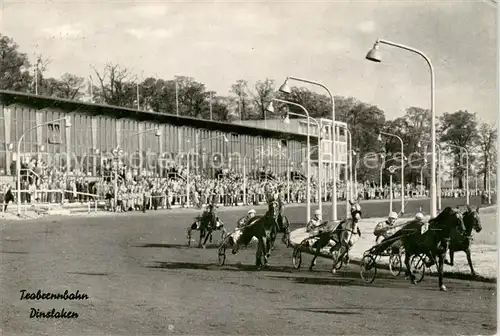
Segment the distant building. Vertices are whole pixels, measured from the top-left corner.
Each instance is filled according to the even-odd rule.
[[[260,120],[237,120],[231,123],[272,130],[289,132],[303,135],[307,135],[307,121],[304,119],[295,119],[289,119],[289,123],[284,123],[282,119]],[[332,123],[331,119],[326,119],[322,118],[317,120],[323,130],[322,135],[322,143],[321,150],[323,162],[323,175],[330,179],[331,165],[332,161],[331,150],[332,146],[331,135],[331,127]],[[345,130],[347,123],[336,121],[336,159],[336,163],[342,165],[347,165],[347,143],[348,139]],[[318,151],[317,146],[311,145],[311,161],[315,174],[317,173],[318,163]],[[313,120],[309,124],[309,133],[312,138],[317,138],[318,134],[318,126]],[[306,146],[302,150],[305,158],[306,156]],[[336,173],[340,174],[340,168]]]

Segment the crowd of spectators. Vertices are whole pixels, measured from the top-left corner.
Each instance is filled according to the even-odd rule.
[[[35,203],[87,202],[96,198],[103,201],[107,210],[121,212],[163,208],[169,209],[175,206],[192,206],[200,208],[205,204],[212,202],[226,206],[248,205],[252,204],[256,205],[265,201],[266,190],[281,188],[287,203],[306,203],[307,183],[303,175],[295,174],[290,178],[268,174],[249,174],[246,179],[239,173],[226,169],[215,177],[191,171],[188,179],[187,170],[179,166],[168,177],[161,177],[152,172],[132,170],[122,165],[113,168],[110,164],[104,170],[104,176],[100,178],[93,178],[76,169],[71,172],[62,172],[38,159],[32,159],[21,163],[21,203]],[[389,199],[389,186],[381,187],[375,183],[365,182],[352,187],[352,192],[357,192],[357,200]],[[430,196],[428,190],[423,190],[418,186],[407,184],[405,188],[405,197],[410,198]],[[14,201],[15,193],[9,192],[12,188],[9,184],[0,185],[2,199],[0,203]],[[441,190],[441,197],[465,197],[465,190],[445,188]],[[337,183],[337,198],[344,201],[347,197],[348,189],[344,181]],[[311,183],[311,202],[316,203],[319,198],[317,179],[312,178]],[[322,184],[322,199],[327,202],[331,200],[331,181]],[[401,191],[400,185],[393,185],[393,199],[399,199]],[[485,192],[472,189],[470,193],[472,197],[479,193],[484,197],[488,197]],[[187,184],[189,179],[189,197]]]

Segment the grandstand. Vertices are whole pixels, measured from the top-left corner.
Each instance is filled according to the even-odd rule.
[[[76,168],[87,176],[102,176],[102,158],[112,156],[119,150],[132,157],[137,169],[151,169],[156,176],[165,176],[165,171],[158,162],[167,157],[178,157],[179,153],[189,153],[195,157],[192,169],[206,166],[207,161],[218,162],[219,167],[227,166],[234,170],[247,173],[263,167],[278,174],[283,173],[292,162],[305,162],[306,136],[300,132],[254,126],[205,120],[168,114],[140,111],[133,109],[53,98],[0,90],[0,175],[15,175],[15,165],[18,139],[25,133],[20,149],[21,157],[40,158],[56,166],[60,171],[69,172]],[[49,122],[62,117],[69,117],[72,127],[65,128],[63,124]],[[317,136],[311,136],[311,146],[317,145]],[[187,155],[183,155],[179,164],[185,167]],[[155,158],[155,164],[150,165],[151,157]]]

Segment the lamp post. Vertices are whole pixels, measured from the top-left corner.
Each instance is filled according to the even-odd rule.
[[[469,205],[469,199],[470,201],[469,194],[469,154],[466,148],[465,148],[461,146],[450,144],[448,144],[448,146],[458,148],[461,150],[465,151],[466,155],[466,178],[465,176],[466,184],[466,204]],[[453,178],[453,170],[452,172],[452,180]]]
[[[304,115],[288,111],[286,116],[284,120],[285,123],[289,123],[288,115],[305,116],[307,119],[307,168],[306,172],[307,176],[307,193],[306,200],[307,206],[306,213],[307,221],[311,220],[310,219],[311,193],[310,158],[311,154],[310,139],[310,120],[313,120],[317,125],[319,130],[319,124],[316,119],[310,117],[309,113],[306,108],[299,104],[292,102],[275,98],[274,98],[268,106],[266,111],[274,112],[274,107],[272,101],[276,101],[287,104],[295,106],[301,108],[304,113]],[[321,183],[318,183],[318,189],[320,197],[319,202],[319,207],[321,210],[321,203],[322,205],[321,196]],[[321,134],[319,134],[319,139]]]
[[[186,166],[187,170],[186,181],[186,207],[190,207],[190,185],[189,187],[190,181],[190,154],[193,147],[190,147],[187,153],[187,161]],[[224,135],[218,135],[220,136],[215,136],[210,138],[201,140],[195,143],[194,147],[196,147],[201,143],[205,141],[214,140],[214,139],[223,138],[225,143],[229,142],[228,138]]]
[[[21,156],[20,154],[22,141],[28,132],[43,126],[54,123],[60,121],[64,121],[67,128],[71,127],[70,117],[66,116],[67,117],[60,118],[46,122],[40,124],[32,127],[23,132],[23,133],[19,139],[17,145],[17,156],[16,160],[17,180],[17,215],[20,216],[21,210],[21,161],[20,163]]]
[[[382,192],[383,186],[383,171],[385,163],[385,154],[381,153],[380,152],[381,163],[379,179],[379,183],[381,192]]]
[[[439,146],[434,146],[437,151],[439,162],[438,159],[435,160],[434,165],[438,162],[437,175],[437,185],[436,189],[437,197],[437,209],[441,210],[442,198],[441,186],[442,170],[442,154],[441,150]],[[427,143],[431,142],[429,141],[422,140],[417,143],[417,147],[421,148],[421,142]],[[432,164],[431,162],[431,166],[432,168]]]
[[[437,195],[436,172],[436,124],[435,101],[435,82],[434,69],[429,57],[419,50],[404,45],[381,39],[378,39],[371,50],[367,54],[365,59],[376,62],[381,62],[381,57],[379,49],[379,44],[383,44],[402,49],[419,55],[424,58],[429,67],[431,78],[430,92],[431,92],[431,134],[432,148],[431,171],[431,217],[435,217],[437,213],[436,205]]]
[[[352,185],[351,187],[352,181],[352,158],[351,154],[352,148],[352,137],[351,133],[347,127],[342,125],[343,126],[339,126],[344,129],[348,135],[348,148],[347,155],[349,155],[349,158],[346,158],[347,163],[346,168],[347,166],[345,179],[346,181],[346,217],[349,213],[350,209],[349,201],[348,199],[350,196]],[[349,170],[349,175],[350,181],[348,178],[348,172]]]
[[[350,131],[347,126],[342,125],[338,127],[340,127],[344,129],[348,135],[348,148],[347,155],[349,155],[347,159],[347,163],[349,172],[349,183],[351,194],[352,192],[353,174],[352,159],[352,155],[355,155],[355,151],[353,151],[352,144],[352,135]],[[346,180],[347,182],[347,177]]]
[[[332,111],[331,115],[332,123],[331,129],[332,127],[332,159],[331,157],[332,163],[332,220],[337,220],[337,193],[336,180],[337,176],[336,161],[336,136],[335,113],[335,102],[334,97],[328,87],[321,83],[314,81],[296,77],[288,76],[284,83],[283,83],[279,89],[279,91],[289,94],[291,90],[288,84],[288,80],[294,80],[322,87],[327,91],[329,95],[331,100],[331,105]]]
[[[400,195],[401,201],[401,214],[404,214],[404,193],[405,189],[404,185],[405,181],[404,170],[404,144],[402,138],[398,136],[395,134],[388,133],[381,131],[379,137],[379,141],[381,141],[381,134],[394,137],[398,139],[400,142],[401,148],[400,146],[401,154],[401,197]]]

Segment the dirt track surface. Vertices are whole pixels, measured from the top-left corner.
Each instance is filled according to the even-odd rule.
[[[221,268],[217,265],[216,233],[214,243],[205,250],[186,246],[186,228],[194,214],[150,212],[128,214],[99,218],[68,218],[5,222],[2,227],[1,258],[1,328],[4,335],[158,335],[181,334],[201,335],[242,334],[248,335],[361,334],[393,335],[398,334],[484,334],[494,334],[496,330],[496,284],[445,279],[448,292],[439,292],[436,278],[427,277],[419,285],[412,285],[401,276],[396,278],[384,271],[380,272],[373,284],[365,285],[359,275],[359,266],[353,265],[334,275],[328,271],[332,263],[321,259],[313,272],[306,271],[311,258],[305,255],[301,270],[291,268],[291,250],[280,243],[272,254],[269,269],[257,271],[253,268],[255,249],[250,247],[236,255],[227,254],[227,265]],[[23,288],[32,293],[40,289],[45,292],[86,292],[91,299],[80,301],[20,301],[20,292]],[[29,319],[31,306],[45,311],[64,308],[78,313],[78,319]],[[220,212],[221,219],[232,229],[242,212]],[[304,209],[288,210],[287,216],[296,224],[304,221]]]

